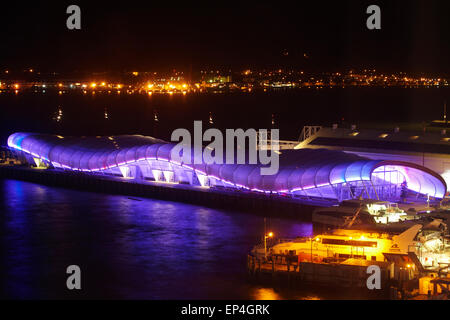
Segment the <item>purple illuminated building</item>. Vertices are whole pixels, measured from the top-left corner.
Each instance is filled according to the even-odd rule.
[[[165,183],[178,183],[215,188],[228,188],[265,193],[289,194],[293,197],[313,200],[326,199],[340,201],[357,197],[385,200],[398,200],[400,195],[403,183],[409,191],[416,194],[438,198],[444,198],[447,188],[444,179],[438,174],[427,168],[413,163],[390,160],[373,160],[338,150],[314,149],[282,150],[279,159],[280,166],[277,175],[260,175],[261,164],[200,164],[182,163],[172,160],[171,152],[175,145],[155,138],[135,135],[100,137],[65,137],[53,135],[30,133],[14,133],[8,139],[8,146],[27,162],[40,167],[46,167],[61,170],[74,170],[94,174],[108,174],[143,182],[149,180]]]

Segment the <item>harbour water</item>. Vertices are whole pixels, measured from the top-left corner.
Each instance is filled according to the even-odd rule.
[[[154,299],[282,299],[321,298],[333,293],[289,292],[278,292],[272,289],[250,285],[246,280],[246,253],[260,239],[263,232],[263,218],[249,214],[212,209],[174,202],[62,189],[14,180],[0,180],[0,226],[2,294],[2,298],[41,299],[75,298]],[[306,236],[312,233],[312,224],[272,218],[267,223],[274,233],[286,236]],[[78,292],[66,290],[66,267],[74,264],[80,266],[82,273],[82,290]]]
[[[50,133],[81,136],[94,135],[143,134],[169,140],[173,130],[180,128],[193,130],[193,120],[203,120],[204,127],[211,126],[223,130],[227,128],[271,128],[272,114],[275,122],[275,127],[280,129],[280,139],[285,140],[297,140],[304,125],[329,125],[336,123],[343,125],[358,124],[362,122],[376,122],[394,126],[400,123],[429,121],[442,118],[444,100],[450,98],[450,88],[360,88],[306,89],[290,91],[218,94],[157,95],[114,93],[67,93],[59,95],[55,92],[40,93],[28,92],[10,93],[4,92],[0,93],[0,106],[2,114],[0,118],[0,141],[3,146],[6,142],[6,138],[13,132],[21,131]],[[61,121],[55,121],[54,116],[60,108],[62,112]],[[209,125],[210,112],[214,123]],[[156,113],[159,122],[153,121]],[[109,116],[105,120],[105,110]]]

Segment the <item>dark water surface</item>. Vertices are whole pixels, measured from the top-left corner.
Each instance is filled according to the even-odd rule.
[[[247,214],[206,208],[180,203],[62,189],[14,180],[0,180],[0,227],[2,294],[3,298],[45,299],[52,298],[188,299],[270,299],[327,297],[316,293],[301,293],[277,292],[271,289],[249,285],[245,277],[246,253],[260,239],[263,232],[263,218]],[[268,223],[270,230],[287,237],[312,234],[312,225],[291,220],[269,219]],[[82,292],[74,292],[66,289],[66,267],[73,264],[79,265],[82,272]]]
[[[173,130],[180,128],[193,129],[193,120],[202,120],[206,128],[211,111],[214,122],[213,127],[223,130],[227,128],[271,128],[272,113],[275,120],[275,127],[280,128],[280,137],[285,140],[297,140],[304,125],[329,125],[336,123],[347,126],[363,122],[392,123],[392,129],[395,123],[416,122],[428,121],[442,118],[444,100],[450,101],[450,88],[344,88],[302,90],[258,93],[200,94],[176,95],[159,95],[103,93],[68,93],[61,95],[49,92],[45,94],[29,92],[12,93],[0,92],[0,143],[5,145],[7,136],[14,132],[21,131],[62,134],[60,135],[95,135],[139,134],[153,136],[169,140]],[[59,106],[63,109],[62,122],[56,123],[52,118]],[[155,111],[158,115],[159,122],[154,121]],[[104,118],[105,107],[108,112],[108,119]]]

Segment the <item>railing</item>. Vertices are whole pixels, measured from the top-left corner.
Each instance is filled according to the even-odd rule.
[[[260,150],[270,150],[271,148],[272,143],[276,142],[279,146],[279,150],[286,150],[293,149],[298,145],[298,141],[278,140],[261,140],[258,142],[257,149]]]
[[[441,277],[444,272],[446,275],[449,273],[450,263],[445,263],[439,262],[438,276]],[[444,270],[448,270],[445,273],[444,271]],[[443,266],[443,267],[441,266],[442,264]]]
[[[304,126],[302,130],[299,138],[299,142],[303,141],[309,138],[317,133],[322,127],[323,126]]]

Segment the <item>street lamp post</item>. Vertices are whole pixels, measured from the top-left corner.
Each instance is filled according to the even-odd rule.
[[[267,239],[273,237],[273,232],[271,232],[267,233],[266,228],[266,218],[264,218],[264,250],[265,260],[267,260]]]
[[[267,239],[273,237],[273,232],[269,232],[269,233],[264,235],[264,248],[265,256],[265,260],[267,260]]]

